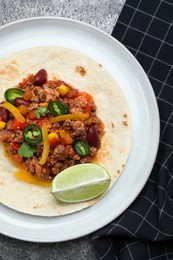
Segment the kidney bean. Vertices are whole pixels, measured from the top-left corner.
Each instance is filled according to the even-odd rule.
[[[94,147],[98,149],[99,147],[100,149],[100,139],[97,131],[94,125],[90,125],[87,132],[87,138],[89,145]]]
[[[39,86],[45,83],[46,83],[47,79],[47,74],[46,70],[42,69],[40,69],[35,75],[33,80],[33,84],[37,86]]]
[[[8,122],[9,118],[9,111],[7,109],[0,107],[0,115],[2,119],[3,122]]]
[[[15,98],[14,101],[14,105],[17,107],[21,105],[27,106],[27,108],[30,104],[31,103],[23,98],[17,97],[19,98]]]

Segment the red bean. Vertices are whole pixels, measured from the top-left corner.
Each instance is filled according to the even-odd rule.
[[[33,84],[37,86],[39,86],[45,84],[47,80],[47,74],[46,70],[42,69],[40,69],[35,75],[33,80]]]
[[[27,108],[30,104],[31,103],[23,98],[19,97],[17,98],[15,98],[14,101],[14,105],[17,107],[21,105],[27,106]]]
[[[98,149],[99,149],[100,145],[100,139],[97,131],[94,125],[90,125],[92,126],[89,126],[87,133],[87,139],[90,146],[92,147],[92,146]]]
[[[0,107],[0,115],[2,119],[3,122],[8,122],[9,118],[9,111],[7,109]]]

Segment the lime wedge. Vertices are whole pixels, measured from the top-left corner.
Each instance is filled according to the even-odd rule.
[[[64,202],[71,203],[81,202],[93,199],[102,194],[108,189],[111,179],[108,173],[104,168],[99,165],[90,163],[81,164],[70,167],[66,169],[61,172],[53,179],[51,187],[51,192],[55,197],[57,199]]]

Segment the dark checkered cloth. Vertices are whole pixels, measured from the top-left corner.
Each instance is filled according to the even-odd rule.
[[[92,239],[101,259],[108,260],[119,259],[127,260],[131,259],[136,260],[149,260],[147,259],[158,260],[173,259],[173,65],[173,0],[127,0],[112,34],[117,39],[129,49],[142,66],[147,74],[155,92],[159,106],[161,129],[160,143],[157,158],[150,176],[145,186],[137,198],[122,215],[106,226],[92,235]]]

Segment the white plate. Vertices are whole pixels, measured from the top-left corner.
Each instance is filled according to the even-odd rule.
[[[137,196],[146,182],[152,169],[155,159],[158,147],[159,139],[159,117],[157,103],[152,88],[148,79],[141,67],[129,51],[113,38],[105,33],[91,26],[74,20],[51,17],[40,17],[20,21],[1,27],[0,32],[0,57],[3,57],[15,51],[34,46],[49,45],[58,45],[72,48],[81,51],[95,59],[100,63],[111,73],[118,83],[127,99],[132,118],[133,130],[133,140],[132,147],[129,158],[123,173],[108,194],[100,201],[96,205],[76,213],[60,217],[51,217],[51,218],[32,216],[20,213],[10,209],[0,204],[0,232],[8,236],[28,241],[43,242],[55,242],[68,240],[80,237],[90,233],[104,226],[120,215],[133,201]]]

